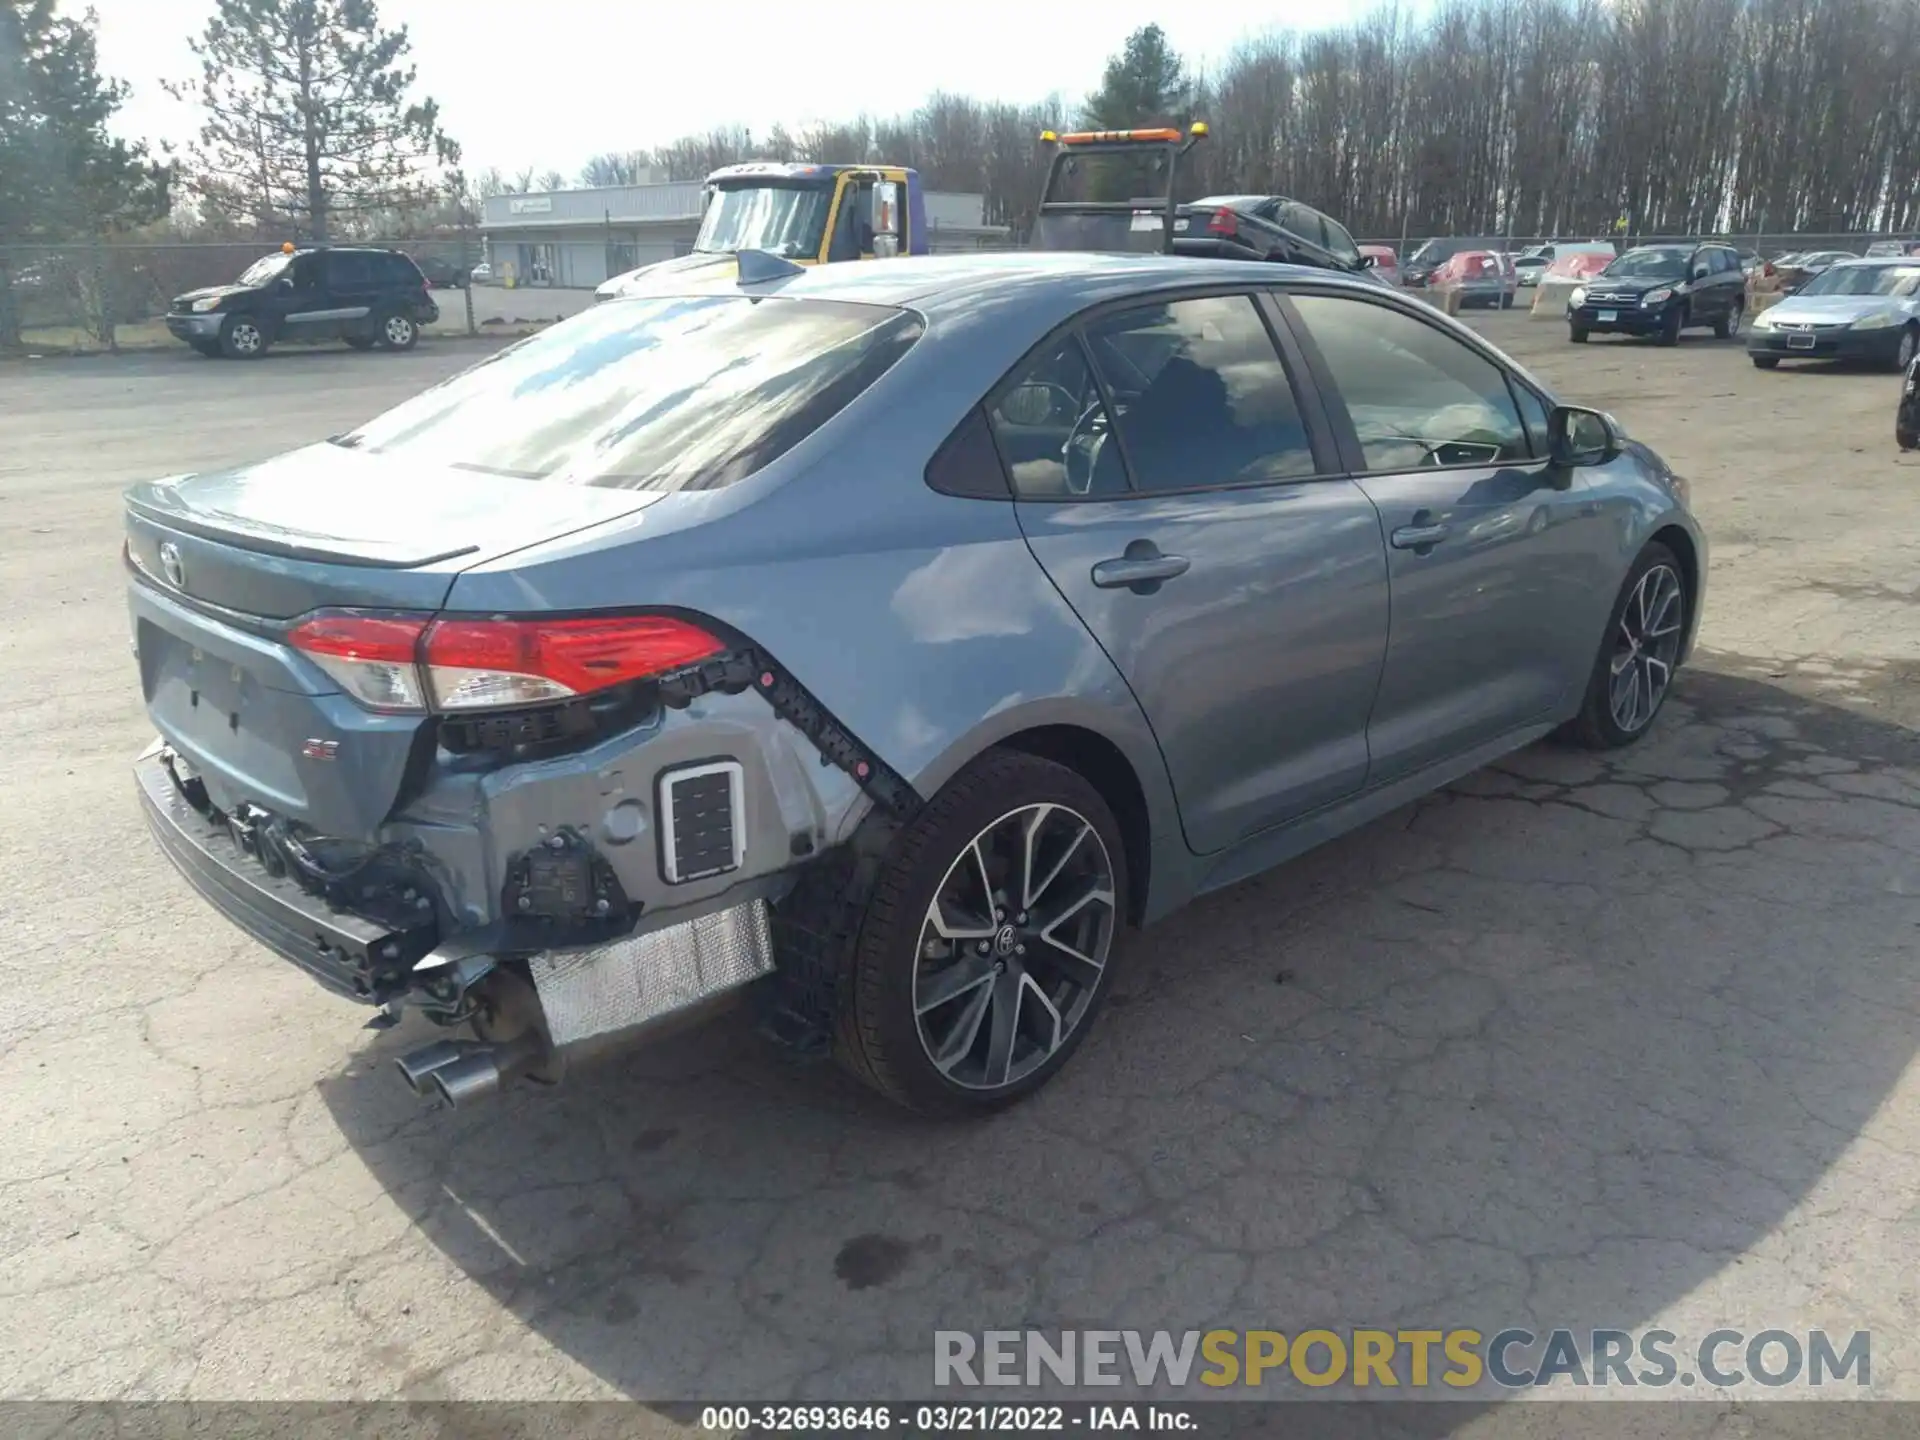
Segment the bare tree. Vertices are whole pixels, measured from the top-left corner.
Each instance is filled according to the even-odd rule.
[[[1209,120],[1213,139],[1188,160],[1192,191],[1286,193],[1338,216],[1357,234],[1393,238],[1446,232],[1573,236],[1639,234],[1920,229],[1920,0],[1439,0],[1416,11],[1391,0],[1349,25],[1307,32],[1280,29],[1252,37],[1205,71],[1140,31],[1114,60],[1090,113],[1113,125],[1189,115]],[[1025,233],[1044,171],[1037,135],[1065,118],[1059,99],[1023,107],[941,92],[906,117],[856,116],[756,146],[743,130],[686,138],[652,153],[655,165],[684,180],[740,158],[797,158],[823,162],[887,161],[919,167],[930,187],[983,193],[988,219]]]

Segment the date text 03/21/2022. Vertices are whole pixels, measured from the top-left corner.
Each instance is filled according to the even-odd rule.
[[[1197,1432],[1199,1422],[1190,1408],[1145,1404],[1004,1405],[985,1404],[895,1405],[880,1403],[867,1405],[723,1405],[702,1408],[699,1428],[710,1433],[885,1433],[896,1429],[906,1433],[996,1433],[1094,1431],[1153,1431],[1165,1433]]]

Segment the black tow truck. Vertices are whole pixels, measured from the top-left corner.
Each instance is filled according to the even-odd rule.
[[[1172,253],[1179,202],[1178,185],[1181,160],[1209,134],[1206,122],[1195,122],[1185,131],[1175,127],[1067,132],[1043,131],[1040,140],[1052,150],[1028,247],[1036,250]]]

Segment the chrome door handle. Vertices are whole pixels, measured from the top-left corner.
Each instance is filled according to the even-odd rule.
[[[1431,524],[1406,526],[1395,529],[1390,536],[1391,543],[1395,548],[1420,550],[1432,547],[1450,535],[1451,527],[1444,522]]]
[[[1149,556],[1130,556],[1097,562],[1092,568],[1091,577],[1095,587],[1109,589],[1142,586],[1175,578],[1187,572],[1191,563],[1186,557],[1172,554],[1156,554]]]

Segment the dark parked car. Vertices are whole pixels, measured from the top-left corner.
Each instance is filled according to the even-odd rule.
[[[443,256],[431,254],[411,256],[430,286],[437,288],[463,288],[468,282],[469,273],[466,268]]]
[[[256,261],[234,284],[201,289],[176,297],[165,319],[170,333],[209,357],[256,358],[277,342],[343,340],[354,348],[410,349],[417,341],[420,326],[434,322],[440,315],[422,272],[409,256],[393,250],[338,247],[312,250],[287,249]]]
[[[1837,264],[1860,258],[1851,252],[1830,250],[1801,252],[1775,262],[1775,273],[1779,276],[1781,293],[1790,295],[1802,289],[1811,279]]]
[[[1737,334],[1745,308],[1746,280],[1737,251],[1729,245],[1711,243],[1699,245],[1648,245],[1628,250],[1568,298],[1569,339],[1583,344],[1591,333],[1614,333],[1654,337],[1662,346],[1675,344],[1684,328],[1711,327],[1718,338],[1729,338]]]
[[[1426,241],[1408,257],[1402,267],[1402,285],[1415,288],[1426,286],[1435,271],[1457,255],[1472,251],[1504,251],[1503,241],[1488,237],[1436,237]]]
[[[1371,266],[1344,226],[1314,208],[1283,196],[1215,196],[1180,206],[1174,219],[1174,252],[1180,255],[1285,262],[1354,274]]]
[[[338,437],[259,464],[134,487],[126,498],[128,590],[146,710],[160,735],[135,768],[157,843],[209,901],[251,935],[350,1000],[415,1009],[450,1036],[400,1062],[416,1091],[463,1102],[520,1073],[553,1080],[578,1056],[757,989],[767,1029],[802,1046],[830,1045],[865,1082],[909,1106],[953,1110],[1002,1104],[1042,1085],[1084,1040],[1111,985],[1117,933],[1275,865],[1559,728],[1596,749],[1646,736],[1694,637],[1708,557],[1681,478],[1597,411],[1567,405],[1487,342],[1417,299],[1323,270],[1154,256],[1024,253],[798,268],[599,303]]]

